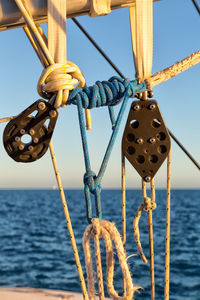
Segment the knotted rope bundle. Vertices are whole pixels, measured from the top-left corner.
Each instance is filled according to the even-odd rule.
[[[139,253],[141,258],[145,264],[148,262],[143,251],[142,246],[140,241],[139,224],[141,214],[143,210],[148,212],[148,213],[155,209],[156,209],[157,206],[155,202],[155,197],[154,182],[151,182],[152,194],[152,198],[148,197],[147,198],[146,191],[144,188],[144,182],[143,185],[143,202],[139,207],[136,213],[133,223],[134,238],[136,243],[137,249]]]
[[[109,294],[111,298],[118,300],[125,300],[132,299],[135,291],[141,287],[134,286],[132,280],[128,265],[126,256],[121,237],[114,223],[104,220],[101,221],[97,218],[93,218],[91,223],[86,229],[83,238],[83,245],[85,256],[86,267],[88,283],[89,297],[91,300],[95,299],[95,289],[93,271],[92,260],[90,246],[90,240],[91,236],[94,240],[95,246],[95,252],[97,273],[99,294],[100,299],[104,299],[104,291],[102,274],[102,270],[100,250],[100,245],[99,241],[102,236],[105,242],[106,250],[106,254],[107,276],[107,289]],[[126,287],[127,291],[126,296],[119,296],[113,285],[114,266],[112,239],[114,243],[117,251],[119,261],[122,271],[124,280],[126,281]]]
[[[96,107],[105,106],[112,106],[120,103],[123,99],[127,91],[129,97],[135,96],[136,92],[141,92],[146,90],[146,86],[144,82],[139,85],[136,80],[132,81],[115,76],[113,76],[107,81],[97,81],[96,84],[90,87],[86,87],[82,89],[78,88],[72,91],[69,96],[68,100],[68,104],[73,104],[77,105],[78,99],[81,99],[82,104],[83,108],[87,108],[91,109]]]
[[[57,100],[57,103],[62,104],[62,106],[65,106],[69,95],[69,91],[74,89],[74,85],[78,84],[78,87],[85,87],[85,79],[82,73],[77,65],[71,62],[67,61],[66,64],[56,63],[51,65],[44,69],[38,81],[37,90],[40,96],[46,99],[51,99],[53,95],[55,95],[53,98],[57,97],[62,98]],[[58,93],[63,92],[60,94]]]

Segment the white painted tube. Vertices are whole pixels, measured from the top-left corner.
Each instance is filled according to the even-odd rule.
[[[22,16],[15,3],[14,0],[0,0],[0,31],[9,29],[17,27],[21,27],[25,24]],[[67,0],[67,18],[84,15],[89,13],[92,1],[92,0]],[[29,0],[28,3],[32,14],[35,21],[39,23],[46,22],[47,18],[47,0]],[[134,0],[111,0],[111,8],[114,9],[129,6],[135,2]]]

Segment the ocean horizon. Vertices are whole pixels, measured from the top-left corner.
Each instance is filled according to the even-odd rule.
[[[58,190],[48,189],[14,189],[0,189],[0,286],[28,287],[81,292],[72,249],[61,202]],[[200,233],[199,210],[200,189],[171,189],[171,229],[170,300],[200,299]],[[142,192],[138,189],[127,189],[127,243],[126,247],[129,265],[134,284],[142,286],[143,290],[135,295],[135,300],[150,299],[150,285],[149,262],[145,265],[138,254],[133,236],[133,221],[135,213],[142,202]],[[156,189],[156,196],[157,209],[153,211],[155,265],[155,283],[156,299],[164,296],[165,227],[166,201],[166,189]],[[83,269],[84,274],[86,278],[82,240],[83,233],[88,224],[86,217],[86,212],[84,194],[82,189],[66,189],[66,198]],[[101,194],[103,219],[114,222],[121,234],[121,189],[103,189]],[[140,223],[140,237],[144,252],[149,261],[147,212],[142,212]],[[115,271],[115,288],[122,294],[122,282],[120,266],[115,255],[116,266]],[[105,261],[105,248],[102,242],[101,248],[104,279],[106,274]]]

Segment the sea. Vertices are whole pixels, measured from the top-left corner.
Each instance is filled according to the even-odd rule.
[[[0,286],[7,286],[41,288],[81,292],[72,249],[61,202],[58,190],[0,190]],[[200,300],[200,190],[177,190],[171,190],[171,251],[170,274],[170,300]],[[139,293],[135,294],[135,300],[150,299],[150,275],[148,237],[148,226],[147,213],[143,211],[140,222],[140,237],[144,252],[148,260],[147,264],[143,263],[137,251],[133,236],[133,220],[137,209],[142,202],[141,190],[127,190],[126,194],[127,204],[127,251],[128,261],[134,284],[142,287]],[[156,197],[157,208],[153,212],[154,249],[155,253],[155,285],[156,299],[164,299],[165,247],[166,197],[166,190],[156,190]],[[82,236],[88,224],[86,214],[84,194],[82,190],[65,190],[66,197],[82,266],[85,276],[84,257],[82,243]],[[114,222],[121,234],[121,190],[103,190],[101,195],[103,218]],[[121,271],[115,250],[115,287],[120,295],[122,292],[122,280]],[[101,243],[102,260],[104,277],[106,273],[105,262],[105,245]]]

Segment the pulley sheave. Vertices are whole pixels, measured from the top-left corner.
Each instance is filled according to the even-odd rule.
[[[51,139],[58,115],[57,111],[50,103],[43,100],[38,100],[21,113],[15,118],[9,122],[5,128],[3,136],[3,141],[5,149],[9,156],[13,159],[18,162],[22,162],[26,163],[35,161],[43,156],[46,152],[48,148]]]

